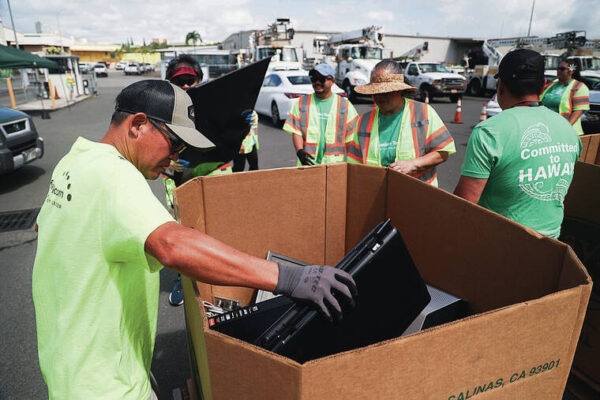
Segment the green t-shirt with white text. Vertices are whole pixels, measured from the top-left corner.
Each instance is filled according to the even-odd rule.
[[[385,115],[380,112],[379,115],[378,127],[379,137],[379,146],[381,165],[386,167],[396,161],[396,154],[398,143],[399,133],[402,121],[403,111],[407,103],[397,112],[391,115]]]
[[[563,202],[572,180],[575,163],[581,153],[581,142],[567,120],[543,106],[537,107],[516,107],[506,110],[476,126],[470,137],[461,174],[470,177],[488,180],[479,201],[480,205],[531,228],[541,233],[555,238],[559,236],[564,211]]]
[[[564,85],[557,83],[550,88],[545,94],[542,101],[543,105],[555,112],[559,114],[559,108],[563,95],[568,85]]]
[[[60,160],[52,174],[49,191],[37,220],[39,226],[37,251],[33,271],[32,287],[36,318],[40,368],[48,388],[50,399],[147,399],[151,392],[149,376],[157,324],[160,262],[145,252],[145,242],[150,233],[163,224],[174,220],[154,195],[142,174],[112,146],[78,138],[67,155]]]

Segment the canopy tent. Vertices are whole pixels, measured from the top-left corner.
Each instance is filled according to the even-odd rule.
[[[0,45],[0,68],[59,68],[59,65],[55,62],[39,56],[11,47]]]

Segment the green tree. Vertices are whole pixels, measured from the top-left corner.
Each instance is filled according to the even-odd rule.
[[[197,31],[193,30],[195,31],[188,32],[186,36],[185,41],[185,42],[187,46],[191,40],[195,48],[197,42],[201,42],[202,40],[200,35]]]

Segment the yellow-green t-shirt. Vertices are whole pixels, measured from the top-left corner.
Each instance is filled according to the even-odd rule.
[[[61,159],[52,174],[49,191],[37,220],[39,227],[38,245],[33,272],[33,297],[36,315],[39,362],[51,399],[148,399],[151,389],[149,379],[157,322],[160,263],[144,251],[145,240],[158,226],[174,220],[155,196],[141,173],[112,146],[78,138],[68,154]]]

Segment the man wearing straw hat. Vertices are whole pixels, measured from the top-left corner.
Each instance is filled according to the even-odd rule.
[[[435,166],[447,160],[448,156],[456,151],[454,141],[441,119],[431,106],[405,97],[405,92],[417,89],[405,83],[398,64],[392,60],[383,60],[377,64],[373,70],[369,84],[357,86],[356,92],[366,95],[372,95],[377,106],[372,110],[360,116],[358,133],[362,156],[362,162],[369,165],[388,166],[396,170],[437,186],[438,184]]]

